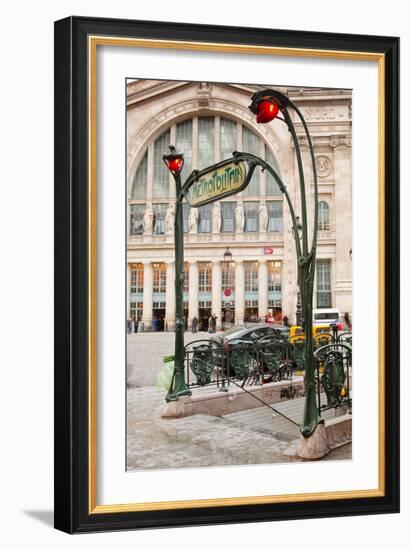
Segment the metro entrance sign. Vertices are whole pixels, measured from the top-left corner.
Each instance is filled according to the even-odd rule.
[[[191,206],[198,207],[215,201],[237,193],[244,189],[247,185],[253,172],[249,167],[248,163],[241,161],[237,161],[231,158],[214,165],[196,173],[190,183],[190,190],[186,197]]]
[[[286,186],[272,165],[252,153],[234,151],[231,158],[199,171],[194,169],[182,186],[180,174],[184,163],[183,153],[177,153],[175,146],[169,146],[170,154],[163,155],[163,159],[174,178],[176,189],[176,206],[174,226],[175,250],[175,355],[173,379],[166,397],[167,401],[177,400],[180,396],[192,394],[185,381],[184,370],[184,341],[183,292],[184,275],[183,252],[183,217],[182,206],[184,199],[193,207],[199,207],[240,192],[248,185],[257,166],[271,175],[277,184],[287,203],[290,213],[297,257],[298,281],[300,288],[302,307],[302,324],[305,334],[305,405],[301,427],[302,441],[300,445],[302,456],[307,444],[306,439],[316,433],[317,426],[321,424],[321,429],[315,440],[319,445],[322,437],[323,424],[317,404],[316,397],[315,362],[312,333],[313,292],[316,258],[318,223],[318,187],[315,156],[311,137],[305,120],[302,113],[289,97],[277,90],[268,89],[256,92],[252,97],[252,102],[249,108],[257,117],[257,123],[268,123],[276,117],[287,125],[295,149],[299,179],[301,216],[302,214],[301,235],[299,233],[300,224]],[[313,200],[314,210],[312,231],[308,232],[307,202],[303,160],[299,140],[293,120],[294,115],[303,127],[308,144],[313,178]],[[264,253],[272,254],[271,247],[265,247]],[[288,110],[294,111],[292,117]],[[281,117],[277,116],[280,111]]]

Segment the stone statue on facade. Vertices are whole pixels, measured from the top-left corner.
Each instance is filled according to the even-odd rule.
[[[144,235],[152,235],[153,231],[153,226],[154,216],[152,208],[149,204],[147,206],[144,213],[143,221]]]
[[[266,205],[264,203],[260,205],[259,212],[259,222],[260,232],[265,232],[267,231],[268,223],[268,213]]]
[[[243,206],[242,202],[238,202],[235,210],[236,230],[237,232],[242,233],[244,228],[244,221],[245,221],[244,217],[244,213]]]
[[[174,206],[172,205],[167,209],[165,217],[165,229],[166,235],[171,236],[174,234],[174,219],[175,215]]]
[[[215,202],[213,208],[213,233],[219,234],[221,230],[221,225],[222,221],[221,214],[220,202]]]
[[[198,208],[192,207],[190,210],[188,223],[189,233],[193,234],[197,233],[198,221],[199,215]]]

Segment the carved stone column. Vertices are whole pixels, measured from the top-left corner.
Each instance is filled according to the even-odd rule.
[[[245,288],[244,265],[243,260],[235,260],[235,324],[242,324],[244,321],[245,299]]]
[[[198,265],[196,262],[189,262],[189,282],[188,311],[189,309],[188,315],[189,317],[188,322],[188,326],[192,329],[192,321],[193,317],[198,317],[199,314],[198,309],[198,293],[199,283],[198,276],[199,278]]]
[[[143,297],[143,312],[141,321],[144,326],[144,331],[150,330],[152,326],[152,308],[153,304],[152,300],[153,286],[153,273],[152,266],[151,262],[143,262],[144,269],[143,282],[144,280]]]
[[[258,313],[259,317],[263,320],[268,311],[268,268],[266,259],[260,259],[258,266]]]
[[[221,274],[221,263],[218,261],[213,261],[212,264],[212,314],[215,314],[217,317],[217,322],[216,329],[221,330],[222,301],[221,298],[222,287]]]
[[[166,298],[165,331],[167,325],[169,330],[173,330],[174,325],[175,321],[175,262],[171,260],[166,262]]]
[[[335,210],[333,217],[335,221],[336,247],[336,255],[337,261],[332,262],[331,268],[335,270],[334,274],[330,273],[335,285],[333,289],[333,295],[334,303],[331,305],[338,308],[343,313],[352,311],[352,263],[349,252],[352,247],[352,208],[351,185],[351,155],[350,144],[345,140],[338,140],[333,142],[334,152],[335,194],[334,204],[339,205]]]

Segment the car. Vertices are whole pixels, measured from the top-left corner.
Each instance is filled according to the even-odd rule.
[[[264,373],[269,370],[267,364],[268,360],[273,359],[272,348],[273,341],[282,341],[286,347],[289,336],[289,328],[282,325],[275,325],[268,323],[260,323],[248,327],[241,325],[237,325],[227,330],[221,334],[212,336],[211,341],[222,346],[227,353],[221,356],[220,373],[224,376],[229,376],[233,375],[243,380],[252,378],[255,380],[264,379]],[[278,369],[281,362],[281,357],[279,359],[275,357],[275,362],[278,362]],[[272,374],[267,378],[272,379]],[[281,356],[283,352],[279,352]]]
[[[244,325],[236,325],[218,335],[213,335],[210,339],[224,346],[226,350],[229,343],[238,342],[255,343],[260,341],[261,339],[269,337],[278,337],[282,339],[287,339],[289,336],[289,327],[267,323],[260,323],[247,327]]]

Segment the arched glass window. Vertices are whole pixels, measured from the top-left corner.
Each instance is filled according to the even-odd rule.
[[[181,176],[182,180],[186,179],[192,170],[192,119],[189,119],[177,124],[176,127],[176,148],[178,152],[182,152],[184,156],[184,163],[183,168],[181,172]]]
[[[224,160],[232,157],[232,152],[237,149],[237,123],[229,119],[221,118],[220,123],[220,159]]]
[[[153,174],[153,181],[152,190],[153,198],[167,198],[169,195],[169,172],[165,165],[164,161],[162,159],[163,154],[168,152],[168,148],[170,144],[170,130],[168,129],[157,138],[154,143]]]
[[[212,205],[210,204],[199,207],[199,214],[198,233],[210,233],[212,229]]]
[[[132,180],[130,194],[130,235],[143,234],[143,215],[146,199],[153,200],[155,204],[161,204],[173,199],[172,179],[161,157],[168,152],[172,134],[176,149],[184,155],[184,165],[182,173],[182,181],[184,182],[193,169],[202,169],[215,163],[215,159],[224,160],[232,156],[232,152],[238,149],[264,158],[279,172],[277,160],[269,148],[257,134],[239,120],[221,117],[217,125],[215,116],[199,116],[182,120],[165,129],[145,151]],[[258,231],[259,214],[254,212],[254,204],[258,204],[260,193],[261,169],[257,166],[250,183],[243,193],[247,197],[252,197],[250,205],[245,205],[246,232]],[[280,204],[275,204],[282,195],[273,177],[266,172],[264,178],[268,209],[270,217],[268,231],[281,232]],[[221,206],[223,232],[235,232],[235,210],[237,197],[232,197],[231,202]],[[212,232],[211,208],[205,208],[200,211],[199,232]],[[163,234],[163,212],[160,208],[156,214],[156,234]],[[321,228],[329,228],[329,212],[322,211]],[[184,206],[184,231],[188,232],[189,209]],[[215,148],[219,142],[219,151]],[[275,208],[268,207],[272,204]]]
[[[265,171],[265,190],[267,196],[275,196],[282,195],[278,185],[276,181],[271,174],[267,171]],[[265,144],[265,160],[273,167],[276,172],[280,175],[279,167],[277,162],[275,158],[272,154],[269,148]]]
[[[131,199],[135,200],[144,199],[146,195],[147,178],[148,156],[147,152],[146,152],[139,165],[135,174],[132,186],[131,195]]]
[[[245,152],[260,156],[260,140],[258,136],[253,132],[247,128],[248,127],[243,126],[242,133],[242,150]],[[258,166],[255,170],[251,180],[247,187],[244,191],[244,196],[258,196],[260,193],[259,181],[260,169]]]
[[[215,132],[214,117],[200,117],[198,120],[198,169],[203,169],[215,162]]]
[[[318,205],[318,230],[321,231],[328,231],[330,228],[330,211],[328,203],[325,201],[320,201]]]

